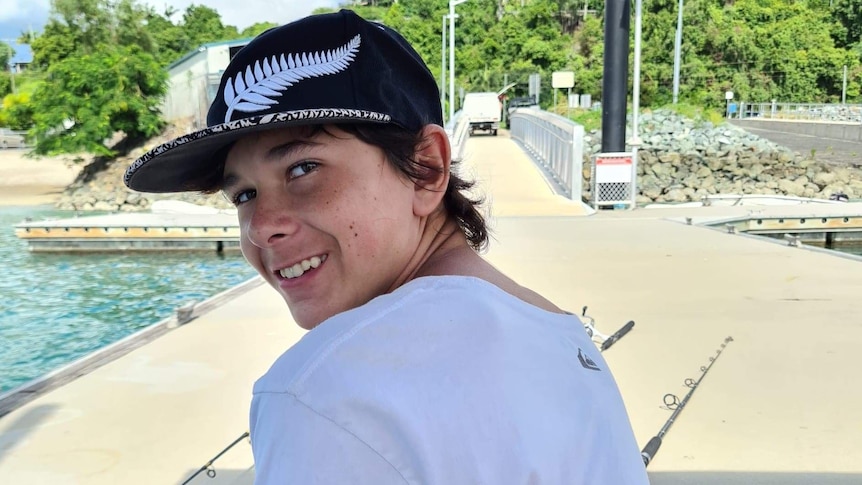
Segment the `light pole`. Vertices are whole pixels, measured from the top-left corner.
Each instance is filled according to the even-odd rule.
[[[12,46],[16,39],[7,39],[3,38],[5,39],[0,39],[0,41],[6,44],[9,50],[10,57],[8,61],[8,66],[2,66],[9,69],[11,85],[11,90],[12,94],[17,94],[15,83],[15,65],[13,61],[14,53],[13,55],[14,50]]]
[[[451,120],[454,116],[454,87],[455,69],[454,65],[455,47],[455,20],[457,16],[455,13],[455,6],[456,6],[465,2],[468,0],[449,0],[449,70],[449,119]]]
[[[633,86],[632,139],[628,142],[632,147],[632,178],[631,203],[630,208],[634,209],[637,198],[637,177],[638,155],[639,147],[642,142],[639,136],[639,110],[641,53],[642,7],[642,0],[636,0],[635,13],[634,57]]]
[[[675,39],[674,60],[673,83],[673,104],[676,104],[678,100],[679,88],[680,64],[683,20],[683,0],[679,0],[678,9],[678,18]]]
[[[17,94],[17,92],[15,84],[15,70],[13,64],[10,63],[9,68],[10,73],[11,89],[11,93],[13,94]]]
[[[447,37],[446,20],[449,16],[445,14],[442,17],[442,26],[441,63],[440,92],[441,108],[445,114],[446,104],[445,106],[446,93],[445,85],[446,75],[446,43]]]

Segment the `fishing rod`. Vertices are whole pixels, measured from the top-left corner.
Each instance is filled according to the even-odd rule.
[[[663,398],[664,403],[667,408],[673,411],[670,417],[662,427],[656,436],[652,437],[644,448],[641,454],[645,466],[647,466],[654,457],[662,444],[662,440],[688,401],[714,363],[718,358],[728,343],[733,341],[733,337],[729,336],[724,339],[724,341],[716,352],[716,355],[709,358],[709,365],[700,367],[701,375],[696,381],[688,377],[684,382],[690,389],[681,401],[672,393],[665,394]]]
[[[180,485],[186,485],[193,480],[196,476],[205,471],[208,477],[212,478],[216,478],[216,471],[212,466],[214,462],[234,446],[245,438],[249,437],[249,432],[246,431],[229,445],[210,460]]]
[[[630,320],[610,336],[604,335],[595,328],[595,321],[593,317],[587,315],[586,312],[588,307],[584,305],[581,315],[585,330],[592,340],[600,343],[600,350],[605,351],[630,331],[631,331],[635,324],[634,320]]]

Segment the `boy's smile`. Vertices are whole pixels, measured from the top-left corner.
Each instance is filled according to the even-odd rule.
[[[356,307],[399,286],[415,268],[410,268],[421,239],[424,219],[413,214],[415,185],[391,166],[381,150],[334,127],[309,135],[309,128],[291,128],[250,135],[237,142],[228,153],[225,163],[224,193],[237,205],[243,254],[264,278],[282,294],[298,324],[308,330],[334,314]]]
[[[293,279],[298,278],[307,272],[313,269],[317,269],[326,259],[326,254],[321,256],[314,256],[309,259],[304,259],[300,262],[278,271],[278,274],[285,279]]]

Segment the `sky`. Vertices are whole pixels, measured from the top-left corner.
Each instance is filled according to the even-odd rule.
[[[139,3],[151,5],[162,13],[167,5],[181,12],[192,3],[207,6],[220,12],[223,24],[236,26],[240,30],[257,22],[271,22],[283,24],[309,14],[315,9],[321,7],[336,7],[346,0],[138,0]],[[12,62],[26,60],[32,57],[27,46],[19,46],[13,42],[24,31],[31,29],[35,32],[41,32],[48,19],[50,0],[2,0],[0,11],[0,40],[12,45],[17,52]]]

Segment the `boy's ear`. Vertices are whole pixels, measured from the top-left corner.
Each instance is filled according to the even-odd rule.
[[[436,210],[442,201],[448,186],[450,176],[449,172],[451,163],[451,149],[448,136],[440,125],[430,124],[424,127],[422,131],[422,139],[415,154],[415,161],[427,169],[423,170],[425,176],[421,179],[414,181],[414,214],[418,216],[427,216]]]

